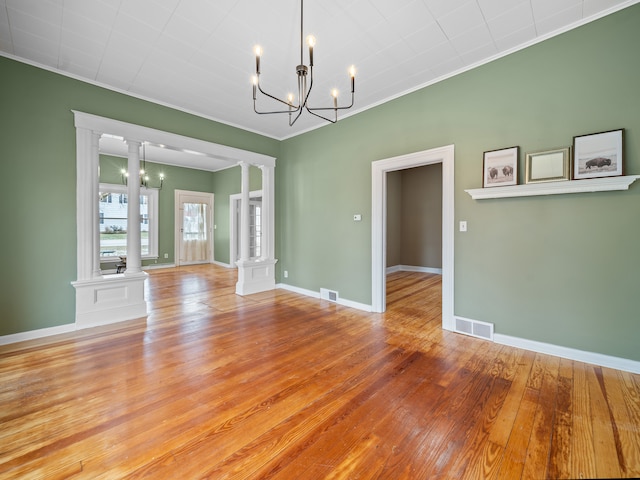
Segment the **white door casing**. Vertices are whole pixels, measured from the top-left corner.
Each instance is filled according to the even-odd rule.
[[[442,327],[447,330],[454,330],[454,324],[453,313],[454,307],[454,145],[446,146],[372,162],[372,311],[377,312],[384,312],[386,308],[386,191],[386,176],[388,172],[422,166],[442,162],[443,201],[442,232],[443,239],[442,266]]]

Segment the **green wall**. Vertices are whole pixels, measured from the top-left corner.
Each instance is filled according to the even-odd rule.
[[[278,158],[280,145],[278,141],[105,89],[5,58],[0,57],[0,156],[4,185],[0,193],[0,217],[3,221],[0,247],[5,254],[3,263],[4,273],[0,286],[0,336],[71,323],[75,320],[75,291],[71,284],[76,278],[76,254],[75,133],[72,110],[77,110],[268,155]],[[199,189],[191,181],[173,185],[172,174],[168,167],[165,188]],[[171,207],[171,222],[161,222],[161,236],[165,236],[173,221],[173,211]],[[163,197],[160,207],[164,212],[168,205]]]
[[[74,291],[70,284],[76,277],[75,196],[75,137],[72,109],[276,156],[276,253],[278,272],[289,270],[288,284],[317,291],[321,286],[340,291],[340,297],[369,305],[371,298],[371,161],[455,143],[455,221],[468,220],[469,232],[455,232],[455,315],[496,323],[496,332],[640,361],[640,333],[638,283],[640,260],[636,246],[640,231],[640,187],[634,184],[629,191],[480,201],[473,201],[463,190],[481,186],[482,152],[519,144],[522,153],[570,145],[573,136],[625,127],[625,173],[640,174],[640,96],[637,91],[640,67],[635,50],[640,43],[640,4],[460,75],[314,131],[281,142],[107,90],[0,57],[0,132],[0,153],[5,181],[0,209],[5,226],[0,244],[5,254],[0,303],[2,310],[0,335],[71,323],[74,317]],[[220,197],[240,191],[235,170],[214,173],[210,189],[216,193],[216,225],[228,224],[228,207]],[[216,239],[216,260],[225,262],[225,238]],[[354,213],[363,214],[363,222],[352,222]],[[519,177],[522,183],[524,165],[521,157]]]
[[[276,173],[277,191],[277,254],[279,271],[289,270],[288,283],[315,291],[322,287],[338,290],[342,298],[370,305],[371,298],[371,162],[378,160],[455,143],[455,221],[468,220],[468,233],[455,232],[455,315],[494,323],[497,333],[640,361],[640,297],[638,293],[640,262],[636,241],[640,236],[640,185],[633,185],[629,191],[474,201],[463,190],[481,187],[483,151],[519,145],[521,149],[519,176],[524,183],[524,153],[571,145],[573,136],[625,127],[625,174],[640,174],[640,96],[637,89],[640,70],[636,49],[640,42],[640,4],[511,55],[328,126],[284,141]],[[353,213],[363,213],[363,222],[352,222]]]

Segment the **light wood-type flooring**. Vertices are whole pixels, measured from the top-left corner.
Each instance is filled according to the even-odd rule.
[[[235,271],[210,265],[150,271],[147,287],[149,318],[0,348],[0,479],[201,479],[394,479],[484,478],[515,479],[640,477],[640,376],[513,348],[441,330],[441,279],[436,275],[401,272],[388,277],[388,311],[384,314],[367,313],[282,290],[242,297],[234,295]]]

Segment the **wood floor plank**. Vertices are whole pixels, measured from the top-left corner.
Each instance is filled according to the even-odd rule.
[[[536,411],[533,418],[532,435],[529,441],[523,471],[522,478],[549,478],[548,471],[548,462],[552,441],[558,386],[558,375],[560,359],[546,356],[538,355],[537,358],[541,359],[541,367],[543,371],[539,383],[539,399]]]
[[[574,364],[574,385],[572,399],[573,426],[572,431],[571,445],[572,453],[571,458],[572,462],[571,469],[571,474],[579,478],[596,478],[597,474],[596,459],[594,447],[594,435],[593,433],[594,423],[591,416],[591,393],[587,371],[593,367],[583,364]]]
[[[615,422],[616,422],[620,437],[620,447],[622,450],[622,458],[624,462],[621,466],[622,471],[624,475],[631,478],[636,477],[640,477],[640,441],[634,439],[637,435],[638,426],[640,421],[640,411],[636,411],[634,417],[631,413],[631,410],[627,408],[626,400],[631,400],[631,395],[626,391],[625,384],[621,379],[628,376],[628,373],[608,369],[604,369],[604,380],[608,394],[611,399],[610,404]]]
[[[554,407],[554,414],[549,459],[547,470],[547,478],[554,479],[567,478],[571,478],[571,447],[573,412],[572,407],[573,375],[573,362],[566,359],[560,359],[559,367],[558,371],[556,401]]]
[[[151,271],[144,288],[150,311],[149,318],[0,347],[0,479],[201,479],[342,479],[521,478],[640,477],[640,376],[529,352],[441,330],[441,276],[416,272],[398,272],[387,276],[387,313],[375,314],[281,290],[240,297],[235,294],[236,271],[208,264]]]
[[[609,418],[611,422],[597,422],[593,424],[594,446],[595,455],[602,460],[596,464],[597,475],[602,478],[621,478],[625,461],[620,440],[619,428],[610,405],[610,397],[605,384],[601,366],[588,369],[589,377],[590,398],[591,414],[592,418]]]

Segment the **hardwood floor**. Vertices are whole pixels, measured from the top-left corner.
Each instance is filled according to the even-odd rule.
[[[0,347],[0,479],[118,478],[187,479],[209,478],[286,479],[580,478],[640,477],[640,376],[503,346],[441,330],[441,283],[437,275],[400,272],[388,278],[388,311],[384,314],[370,314],[281,290],[242,297],[234,295],[235,272],[211,265],[151,271],[147,286],[150,314],[149,319]]]

